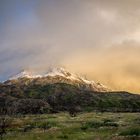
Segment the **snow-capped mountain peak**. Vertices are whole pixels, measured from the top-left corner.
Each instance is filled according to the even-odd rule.
[[[109,89],[105,86],[99,83],[93,82],[95,81],[90,81],[85,78],[81,76],[79,76],[75,74],[71,73],[65,69],[63,68],[52,68],[54,69],[50,69],[46,74],[38,75],[36,75],[29,71],[25,70],[22,71],[18,74],[14,76],[9,79],[10,81],[15,80],[17,80],[22,78],[26,78],[33,79],[30,81],[35,81],[35,83],[47,84],[56,83],[65,83],[79,86],[80,87],[83,89],[97,91],[109,91]]]

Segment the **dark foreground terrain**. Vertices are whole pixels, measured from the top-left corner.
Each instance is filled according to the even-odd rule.
[[[72,117],[67,113],[59,113],[55,114],[51,114],[33,115],[18,116],[9,118],[10,122],[10,124],[7,128],[6,130],[6,134],[3,136],[3,140],[140,140],[140,113],[79,113],[76,117]]]

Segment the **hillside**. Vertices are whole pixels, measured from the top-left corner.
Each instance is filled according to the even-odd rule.
[[[69,85],[71,84],[61,83],[56,83],[52,84],[49,84],[40,86],[40,85],[21,86],[21,87],[17,85],[1,85],[0,88],[1,93],[0,91],[1,114],[3,111],[3,107],[10,112],[11,111],[15,113],[21,113],[25,114],[32,113],[40,113],[66,111],[70,111],[72,110],[76,112],[83,111],[99,111],[120,112],[140,112],[140,95],[132,94],[125,92],[96,92],[84,90],[79,89],[77,86]]]
[[[74,74],[73,74],[62,68],[56,68],[49,71],[44,75],[35,75],[31,73],[26,71],[22,71],[22,72],[12,77],[8,80],[0,84],[0,111],[2,114],[6,112],[11,113],[31,114],[40,113],[44,113],[64,111],[74,112],[85,111],[94,111],[125,112],[140,112],[140,95],[133,94],[126,92],[122,91],[118,92],[114,92],[110,90],[105,86],[103,84],[97,83],[93,81],[88,81],[88,80]]]

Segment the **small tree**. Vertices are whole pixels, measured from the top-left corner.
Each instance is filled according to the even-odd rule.
[[[8,127],[11,125],[12,121],[12,117],[9,117],[14,114],[14,109],[10,107],[8,107],[8,105],[6,104],[8,104],[6,99],[1,97],[2,100],[3,98],[3,102],[1,102],[0,107],[0,139],[2,140],[4,135],[6,135]]]
[[[71,117],[76,117],[77,115],[77,113],[81,111],[81,107],[79,106],[71,106],[68,110],[69,113]]]
[[[1,117],[0,118],[0,136],[1,140],[2,140],[4,135],[6,135],[7,132],[7,128],[10,126],[11,122],[11,118],[7,116],[3,116]]]
[[[43,122],[38,126],[44,130],[44,133],[48,128],[49,130],[52,126],[52,124],[48,122]]]

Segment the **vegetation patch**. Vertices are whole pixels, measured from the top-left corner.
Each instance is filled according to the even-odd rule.
[[[106,113],[108,112],[102,113],[90,112],[78,113],[76,117],[71,117],[69,113],[63,112],[54,114],[30,115],[25,115],[21,116],[5,117],[3,121],[1,123],[2,128],[4,124],[5,125],[4,129],[0,129],[0,132],[6,132],[0,137],[4,140],[98,140],[96,139],[103,140],[133,140],[131,139],[139,140],[140,134],[140,128],[138,123],[140,114],[138,113]]]
[[[82,130],[86,130],[90,128],[94,128],[107,127],[118,127],[119,126],[116,122],[112,122],[112,120],[105,120],[103,121],[90,121],[83,124],[82,124],[81,128]]]
[[[128,128],[124,130],[122,132],[121,131],[119,135],[122,136],[140,136],[140,127],[131,127],[133,128]]]

